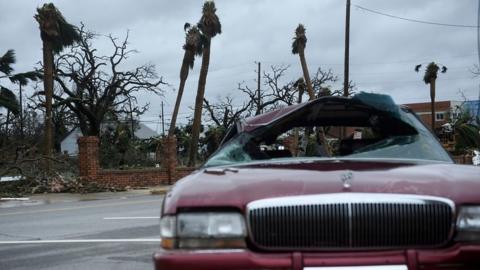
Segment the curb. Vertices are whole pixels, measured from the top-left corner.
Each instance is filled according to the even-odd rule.
[[[153,195],[163,195],[167,193],[170,189],[170,187],[168,186],[166,187],[162,187],[154,188],[150,189],[150,194]]]

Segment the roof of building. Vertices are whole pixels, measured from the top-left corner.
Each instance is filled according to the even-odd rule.
[[[142,123],[137,123],[137,128],[134,133],[137,138],[142,139],[150,139],[150,138],[159,136],[159,134],[155,131],[146,125]],[[80,127],[76,127],[71,130],[63,137],[61,141],[63,141],[70,135],[74,133],[81,134]],[[110,126],[105,124],[102,128],[103,132],[107,126]]]

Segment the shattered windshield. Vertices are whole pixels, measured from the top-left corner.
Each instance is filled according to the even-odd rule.
[[[206,163],[205,167],[232,165],[239,163],[262,161],[317,159],[346,158],[379,159],[411,159],[447,162],[451,162],[450,157],[426,128],[412,113],[395,105],[391,99],[381,95],[361,94],[351,99],[337,98],[330,98],[309,103],[305,106],[258,128],[240,132],[220,148]]]

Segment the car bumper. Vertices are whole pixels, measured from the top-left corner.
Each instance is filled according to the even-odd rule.
[[[201,250],[197,251],[181,250],[170,251],[160,250],[153,255],[155,270],[224,270],[228,269],[243,270],[251,269],[274,270],[284,269],[301,270],[308,267],[351,266],[396,265],[405,265],[408,270],[427,270],[440,269],[445,270],[462,269],[480,269],[480,245],[457,245],[446,249],[426,250],[408,250],[396,251],[325,253],[302,252],[284,253],[258,253],[247,250]]]

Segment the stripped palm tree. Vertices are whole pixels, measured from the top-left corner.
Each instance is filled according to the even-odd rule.
[[[180,104],[184,90],[185,85],[189,72],[189,70],[193,68],[194,64],[195,56],[202,54],[202,50],[201,35],[199,29],[195,26],[191,26],[186,23],[185,28],[186,32],[185,43],[183,46],[184,51],[184,55],[180,72],[180,83],[178,91],[175,105],[169,129],[168,136],[173,136],[174,134]]]
[[[194,166],[196,161],[197,151],[200,132],[203,103],[205,91],[206,81],[209,65],[211,39],[218,34],[221,34],[221,24],[217,15],[216,14],[216,9],[214,1],[206,1],[203,6],[201,18],[197,25],[202,34],[203,39],[202,63],[199,77],[198,86],[195,104],[194,117],[192,131],[192,137],[189,152],[188,166]]]
[[[316,99],[313,90],[305,57],[305,49],[307,41],[304,25],[299,24],[295,31],[295,37],[293,38],[292,49],[292,54],[298,54],[300,59],[302,69],[309,97],[310,100]]]
[[[309,100],[315,99],[315,96],[310,78],[305,56],[305,51],[307,40],[305,27],[300,23],[295,30],[295,36],[292,43],[292,54],[298,54],[299,56],[305,82],[307,92],[309,96]],[[324,129],[319,127],[317,134],[324,150],[327,155],[330,155],[331,152],[326,139]],[[306,142],[304,142],[305,146],[308,141],[309,133],[310,135],[310,130],[305,130],[305,138]]]
[[[45,154],[47,157],[51,157],[53,145],[52,134],[52,106],[54,66],[54,55],[60,52],[66,47],[71,45],[75,42],[80,40],[80,36],[76,28],[65,20],[60,11],[51,3],[46,3],[41,8],[37,8],[37,13],[34,17],[39,24],[43,48],[43,72],[44,80],[45,102],[46,109],[45,116]],[[51,170],[51,161],[47,161],[47,170]]]
[[[435,119],[436,115],[435,108],[436,83],[436,81],[440,67],[434,62],[432,62],[427,65],[423,79],[424,83],[430,85],[431,108],[431,128],[432,132],[435,132]],[[445,73],[447,71],[447,67],[443,66],[442,65],[441,72],[441,73]],[[415,67],[415,71],[418,73],[422,65],[420,64]]]

